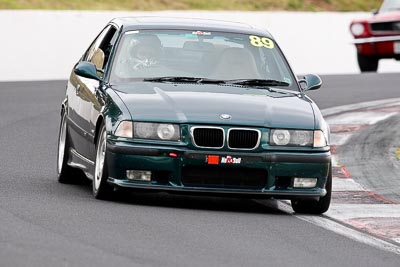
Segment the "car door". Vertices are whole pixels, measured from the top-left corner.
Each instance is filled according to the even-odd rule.
[[[85,78],[72,73],[70,78],[68,103],[70,120],[73,120],[74,129],[73,133],[70,134],[75,151],[90,161],[94,162],[94,148],[95,126],[98,115],[104,103],[102,101],[101,95],[98,89],[100,82],[96,80]],[[91,45],[82,58],[81,61],[88,61],[94,63],[98,69],[103,70],[107,64],[114,42],[115,44],[117,33],[117,28],[113,25],[108,25],[98,36]],[[98,75],[103,75],[100,71]]]

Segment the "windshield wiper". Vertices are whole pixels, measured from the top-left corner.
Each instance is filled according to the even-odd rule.
[[[236,80],[229,80],[225,82],[227,83],[240,85],[259,86],[284,86],[286,87],[290,85],[289,83],[282,81],[267,79],[240,79]]]
[[[147,78],[143,79],[143,81],[154,82],[173,82],[190,83],[194,83],[213,84],[223,84],[226,82],[223,80],[219,80],[203,78],[193,77],[188,77],[170,76],[164,76],[166,77],[161,77]]]
[[[213,84],[224,84],[245,85],[249,86],[270,87],[277,86],[286,87],[290,85],[289,83],[282,81],[267,79],[246,79],[224,80],[212,79],[196,77],[171,76],[170,76],[166,76],[162,77],[144,78],[143,81],[150,82],[167,82],[190,83]],[[271,88],[267,88],[268,90],[273,91]]]

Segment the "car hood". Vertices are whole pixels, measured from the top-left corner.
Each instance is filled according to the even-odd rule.
[[[400,11],[393,11],[389,12],[379,13],[371,18],[370,19],[369,21],[370,23],[377,22],[391,21],[398,20],[400,19]]]
[[[352,23],[361,23],[365,22],[370,23],[384,22],[395,21],[399,20],[400,16],[400,11],[389,11],[391,12],[387,12],[379,13],[373,16],[368,18],[364,18],[356,19],[352,20]]]
[[[127,107],[134,121],[171,122],[197,124],[238,125],[245,126],[287,128],[315,129],[314,114],[310,100],[294,92],[278,89],[278,92],[271,92],[265,89],[244,87],[243,86],[199,84],[179,84],[163,83],[140,82],[114,86],[112,86]],[[232,117],[228,121],[220,118],[221,114],[227,114]]]

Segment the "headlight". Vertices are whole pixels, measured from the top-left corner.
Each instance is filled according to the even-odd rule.
[[[134,130],[133,134],[133,138],[144,139],[162,140],[175,141],[180,141],[180,136],[179,125],[173,124],[157,123],[134,122],[133,128]]]
[[[271,144],[280,145],[288,145],[290,141],[291,135],[289,131],[287,130],[273,130],[272,133],[272,140]]]
[[[323,147],[327,145],[323,132],[319,130],[315,131],[303,130],[296,130],[276,129],[272,129],[270,135],[270,145],[275,146],[294,146]]]
[[[118,126],[114,134],[116,136],[121,137],[132,138],[133,136],[133,130],[132,122],[130,121],[122,121]]]
[[[174,125],[170,124],[160,124],[157,128],[157,135],[160,139],[165,140],[170,140],[176,138],[175,134],[176,134],[177,130],[176,132]]]
[[[356,24],[352,24],[350,28],[351,31],[354,36],[359,36],[363,34],[365,30],[365,26],[361,23],[354,23]]]

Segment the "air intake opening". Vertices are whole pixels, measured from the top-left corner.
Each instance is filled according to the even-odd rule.
[[[218,187],[225,188],[229,187],[233,188],[252,189],[261,189],[265,187],[267,179],[267,171],[263,169],[234,168],[209,167],[187,166],[182,169],[182,183],[187,186],[200,187]]]
[[[275,179],[275,185],[276,189],[285,189],[289,187],[291,187],[292,181],[292,177],[290,176],[276,176]]]

